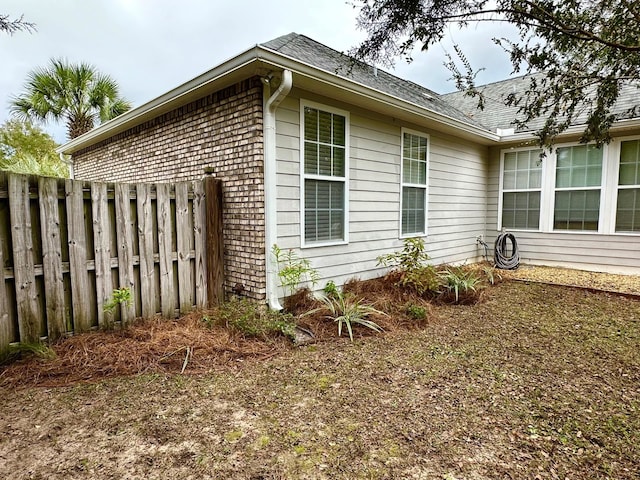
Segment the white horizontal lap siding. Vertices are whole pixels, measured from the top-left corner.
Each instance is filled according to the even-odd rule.
[[[276,169],[277,197],[277,243],[282,248],[294,248],[299,246],[299,226],[300,220],[299,199],[300,195],[299,136],[299,105],[297,100],[286,98],[276,111],[276,156],[277,160]]]
[[[300,99],[290,95],[280,106],[276,114],[278,234],[278,243],[281,248],[292,248],[297,250],[298,254],[310,260],[312,266],[318,270],[320,278],[317,288],[322,288],[330,279],[340,285],[352,278],[370,278],[378,276],[385,271],[377,265],[377,256],[397,249],[401,244],[398,235],[399,227],[400,177],[400,128],[391,124],[357,115],[347,107],[326,102],[326,106],[334,106],[350,112],[349,165],[349,244],[315,247],[301,249],[300,222]]]
[[[482,253],[476,242],[477,235],[485,234],[487,190],[487,148],[482,146],[447,136],[431,135],[428,196],[429,200],[427,250],[434,263],[456,263],[477,261]]]
[[[592,271],[637,274],[640,269],[640,237],[632,235],[610,235],[590,233],[523,231],[513,231],[520,251],[521,263],[538,265],[563,266]],[[489,176],[487,210],[487,233],[486,240],[489,246],[489,257],[493,259],[493,246],[498,233],[497,229],[499,213],[498,209],[500,168],[500,151],[492,151],[489,166]]]

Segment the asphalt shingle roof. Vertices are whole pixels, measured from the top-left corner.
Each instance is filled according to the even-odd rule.
[[[478,99],[467,96],[462,92],[455,92],[443,95],[440,97],[493,132],[498,128],[506,129],[515,127],[514,122],[518,115],[518,107],[505,106],[506,97],[511,93],[524,92],[528,87],[531,77],[526,75],[514,78],[505,80],[477,87],[484,97],[485,101],[484,110],[477,109]],[[632,117],[626,114],[627,110],[635,105],[640,105],[640,88],[634,85],[626,85],[621,88],[620,95],[612,110],[613,114],[621,115],[620,119]],[[529,122],[526,128],[519,128],[515,130],[521,132],[536,131],[544,125],[544,118],[538,118]],[[586,123],[587,111],[578,117],[574,125],[582,125]]]
[[[443,100],[439,94],[422,86],[360,62],[354,63],[351,57],[328,47],[306,36],[295,33],[291,33],[261,44],[260,46],[331,73],[388,94],[459,121],[479,127],[483,127],[479,122],[461,112],[450,102]]]

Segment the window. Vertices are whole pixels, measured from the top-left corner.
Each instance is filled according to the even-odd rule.
[[[512,151],[505,153],[503,158],[502,195],[502,228],[515,229],[538,230],[540,223],[541,190],[542,178],[542,163],[540,159],[541,150],[526,150],[522,151]]]
[[[348,114],[310,105],[302,105],[303,168],[302,183],[304,207],[302,224],[303,234],[303,244],[336,243],[346,241],[346,214],[347,194],[346,181],[348,169],[347,160]]]
[[[401,223],[401,236],[407,236],[426,233],[427,187],[428,137],[413,132],[403,131],[402,142],[402,174]]]
[[[640,232],[640,140],[621,141],[616,214],[615,232]]]
[[[554,215],[553,229],[560,230],[598,231],[602,175],[603,154],[602,150],[590,145],[575,146],[558,148],[556,153]]]

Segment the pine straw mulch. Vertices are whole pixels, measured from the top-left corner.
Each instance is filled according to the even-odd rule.
[[[172,373],[201,374],[220,368],[232,366],[244,361],[265,359],[291,350],[294,346],[290,339],[282,335],[250,337],[225,326],[216,310],[193,312],[174,321],[157,317],[139,320],[123,328],[112,331],[99,331],[71,336],[51,346],[53,358],[44,359],[31,355],[26,355],[4,366],[0,365],[0,386],[17,387],[40,386],[47,387],[68,385],[80,382],[93,382],[104,378],[149,373]],[[431,306],[427,301],[389,287],[394,280],[384,277],[364,282],[352,281],[344,288],[389,314],[369,317],[386,331],[419,328],[422,322],[408,318],[403,308],[409,300],[426,308],[428,319]],[[321,305],[310,296],[309,290],[301,290],[288,304],[288,310],[297,317],[296,323],[314,334],[314,342],[334,341],[337,336],[337,327],[321,310],[312,315],[302,315]],[[356,338],[376,335],[374,331],[356,326],[353,333]],[[204,321],[212,318],[216,319],[213,323]]]
[[[147,373],[172,373],[201,374],[215,369],[237,365],[243,361],[265,359],[291,350],[294,346],[289,339],[281,335],[248,337],[217,322],[210,326],[203,319],[217,316],[215,311],[196,311],[177,320],[169,320],[158,318],[142,319],[120,330],[90,333],[72,336],[51,346],[55,356],[47,360],[29,356],[0,367],[0,386],[19,387],[68,385],[79,382],[94,382],[106,377],[125,376]],[[348,282],[343,289],[388,314],[382,315],[375,314],[371,318],[387,332],[420,329],[434,314],[434,303],[452,303],[449,297],[428,300],[393,286],[398,279],[391,274],[374,280]],[[640,294],[640,276],[613,275],[556,268],[524,266],[515,271],[500,271],[497,279],[516,279],[600,289],[617,292]],[[306,291],[301,291],[284,306],[297,318],[297,324],[313,332],[315,342],[336,341],[337,326],[320,311],[311,316],[302,314],[320,306]],[[424,320],[412,318],[407,311],[408,304],[425,308],[426,315]],[[483,300],[486,290],[480,290],[463,299],[461,303],[472,304]],[[374,331],[355,325],[354,337],[377,335]]]
[[[69,337],[51,346],[55,355],[54,359],[25,358],[0,368],[0,385],[23,386],[33,385],[44,386],[59,386],[80,382],[95,381],[107,377],[131,375],[145,373],[167,373],[176,372],[203,373],[217,366],[228,365],[235,361],[250,357],[265,358],[287,349],[287,342],[271,339],[247,338],[222,326],[209,327],[202,320],[204,312],[194,312],[176,320],[168,320],[157,317],[137,321],[121,330],[86,333]]]

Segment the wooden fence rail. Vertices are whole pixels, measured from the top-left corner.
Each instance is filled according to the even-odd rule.
[[[175,317],[197,307],[204,307],[222,291],[222,247],[220,226],[216,222],[220,215],[221,198],[212,197],[221,194],[220,182],[208,176],[202,181],[167,184],[109,184],[0,173],[0,355],[13,342],[36,342],[46,336],[51,341],[71,332],[80,332],[159,313],[166,317]],[[116,289],[128,288],[132,302],[118,304],[115,309],[107,309]],[[207,218],[214,218],[207,236]],[[207,276],[207,267],[216,272]],[[211,198],[205,198],[205,187],[209,193]]]

